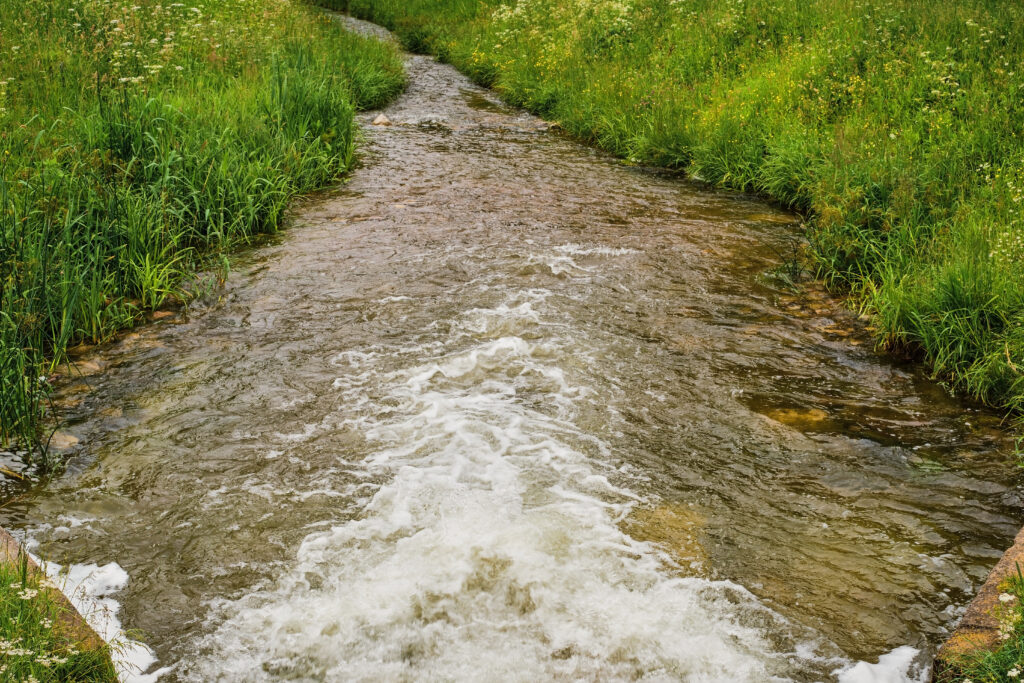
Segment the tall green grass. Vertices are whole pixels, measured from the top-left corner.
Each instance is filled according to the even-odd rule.
[[[634,162],[684,169],[709,183],[762,194],[809,215],[808,256],[830,286],[850,293],[855,304],[875,317],[882,346],[923,359],[950,388],[1009,411],[1024,410],[1024,48],[1024,4],[997,0],[600,0],[328,0],[333,5],[393,28],[409,49],[434,53],[516,104],[556,121],[573,134]]]
[[[279,0],[192,0],[189,4],[106,0],[0,0],[0,445],[38,443],[51,365],[61,362],[70,344],[102,341],[139,319],[142,313],[182,296],[186,281],[213,256],[278,228],[289,197],[325,185],[353,164],[354,110],[378,107],[401,89],[405,78],[395,48],[344,31],[316,9]]]

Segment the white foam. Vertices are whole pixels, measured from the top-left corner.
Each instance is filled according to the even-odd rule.
[[[361,463],[345,463],[361,467],[372,487],[361,514],[305,536],[292,566],[272,584],[212,605],[209,633],[191,648],[197,658],[182,662],[181,675],[195,680],[348,679],[421,680],[530,680],[556,678],[674,680],[770,680],[794,653],[778,653],[765,637],[765,624],[784,630],[785,622],[735,583],[681,577],[658,550],[623,533],[617,524],[641,498],[609,456],[609,446],[576,424],[586,387],[575,386],[563,370],[570,356],[550,334],[542,344],[517,334],[545,321],[520,293],[498,307],[468,311],[455,323],[447,345],[346,351],[334,360],[341,374],[334,382],[343,412],[320,421],[324,428],[358,428],[370,445]]]
[[[592,269],[581,266],[575,262],[571,256],[563,255],[562,256],[544,253],[532,255],[528,256],[528,263],[533,264],[546,266],[552,274],[557,276],[564,275],[570,276],[590,273]]]
[[[878,662],[874,664],[862,661],[837,672],[839,683],[926,683],[929,679],[929,669],[918,662],[920,651],[910,646],[902,646],[880,656]]]
[[[96,633],[110,645],[112,658],[120,680],[124,683],[152,683],[172,668],[165,667],[146,673],[158,660],[149,646],[126,636],[118,616],[120,605],[113,595],[128,585],[129,575],[116,563],[112,562],[102,566],[91,564],[77,564],[64,568],[56,563],[43,561],[33,556],[53,582],[57,585]]]
[[[638,250],[629,248],[621,247],[616,248],[603,246],[595,246],[587,247],[574,243],[571,243],[554,247],[558,251],[566,254],[588,256],[598,255],[603,256],[617,256],[630,255],[642,253]]]

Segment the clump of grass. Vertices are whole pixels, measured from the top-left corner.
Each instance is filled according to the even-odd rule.
[[[1018,567],[1018,572],[1003,582],[995,615],[999,621],[999,646],[994,650],[984,650],[961,657],[951,662],[937,678],[938,683],[1010,683],[1024,679],[1024,579]]]
[[[276,0],[191,0],[188,4],[138,0],[72,0],[58,4],[45,0],[0,0],[0,445],[37,442],[49,387],[45,377],[73,343],[102,341],[141,318],[143,312],[181,299],[187,279],[213,257],[279,228],[288,198],[324,185],[348,169],[353,162],[354,111],[379,106],[403,88],[404,75],[395,48],[344,31],[321,12],[301,3]]]
[[[1024,109],[1024,4],[984,0],[947,3],[906,0],[326,0],[395,30],[408,48],[436,54],[512,102],[558,122],[576,136],[636,162],[683,169],[709,183],[759,193],[807,213],[811,266],[831,287],[851,294],[857,307],[875,316],[880,345],[919,356],[954,390],[1011,411],[1024,409]]]
[[[117,675],[111,660],[109,646],[101,645],[80,649],[83,644],[76,641],[76,635],[67,631],[66,603],[56,598],[57,590],[43,573],[30,565],[27,556],[22,554],[13,562],[0,561],[0,680],[34,681],[38,683],[72,681],[118,681]]]

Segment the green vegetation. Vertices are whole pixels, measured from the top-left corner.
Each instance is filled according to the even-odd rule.
[[[138,320],[143,312],[183,297],[189,279],[226,250],[277,229],[289,197],[324,185],[349,168],[353,160],[354,109],[378,107],[402,89],[405,77],[395,48],[344,31],[318,10],[280,0],[191,0],[188,4],[109,0],[0,0],[0,444],[38,443],[49,367],[63,360],[67,347],[80,341],[99,342]]]
[[[84,644],[76,642],[75,635],[67,633],[67,621],[61,618],[67,608],[66,604],[53,598],[60,595],[42,573],[30,567],[26,556],[22,555],[17,563],[0,562],[0,680],[49,682],[82,681],[118,681],[111,661],[109,649],[105,644],[79,649]]]
[[[1024,579],[1019,572],[1003,584],[996,613],[999,623],[1000,646],[994,651],[984,650],[962,657],[959,661],[950,662],[951,666],[936,678],[938,683],[1007,683],[1024,679]]]
[[[330,0],[333,6],[393,28],[408,48],[438,55],[512,102],[560,123],[567,131],[634,162],[684,169],[709,183],[762,194],[808,214],[808,256],[831,286],[851,293],[854,302],[875,318],[882,345],[900,353],[920,356],[952,389],[1010,411],[1024,409],[1024,141],[1024,5],[996,0],[965,0],[953,3],[904,0]]]

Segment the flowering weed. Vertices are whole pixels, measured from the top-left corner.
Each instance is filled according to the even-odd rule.
[[[993,651],[983,650],[955,661],[937,677],[937,683],[1013,683],[1022,679],[1024,671],[1024,579],[1018,570],[1017,574],[1005,581],[1002,586],[1003,590],[998,597],[999,602],[995,608],[995,615],[999,622],[999,647]]]
[[[57,590],[43,573],[30,567],[26,556],[22,556],[15,562],[0,562],[0,680],[34,681],[41,683],[64,681],[118,681],[108,647],[93,636],[91,642],[82,643],[78,638],[81,634],[69,633],[68,603],[55,599]]]

